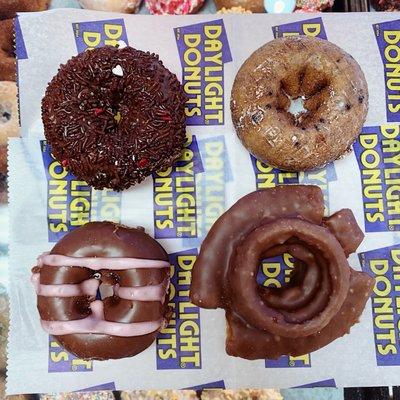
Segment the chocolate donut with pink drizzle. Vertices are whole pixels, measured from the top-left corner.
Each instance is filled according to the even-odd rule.
[[[38,263],[32,270],[32,281],[37,294],[37,305],[43,329],[50,334],[70,352],[81,358],[102,360],[123,358],[136,355],[146,349],[155,339],[158,333],[168,322],[171,315],[167,299],[170,273],[168,255],[158,242],[145,233],[143,228],[130,228],[110,222],[90,222],[68,234],[55,245],[51,251],[38,257]]]

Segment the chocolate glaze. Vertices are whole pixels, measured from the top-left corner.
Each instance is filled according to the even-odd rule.
[[[296,218],[286,219],[282,218],[270,223],[263,225],[251,232],[237,248],[236,253],[232,262],[228,279],[231,298],[231,308],[254,327],[263,330],[286,337],[296,337],[307,336],[318,331],[328,323],[341,307],[348,292],[349,278],[349,270],[347,261],[337,240],[326,228]],[[309,245],[315,247],[324,254],[331,279],[332,286],[328,304],[322,312],[305,322],[300,326],[291,322],[286,321],[284,315],[278,310],[268,307],[264,302],[260,302],[257,289],[258,285],[255,278],[263,252],[268,249],[283,242],[293,236],[298,237]]]
[[[37,301],[37,308],[42,319],[52,321],[65,321],[79,319],[87,317],[90,313],[89,303],[94,300],[94,299],[89,296],[69,297],[64,298],[56,297],[50,297],[38,296]]]
[[[342,209],[331,216],[327,218],[324,218],[323,223],[336,237],[340,243],[345,253],[346,257],[350,254],[356,251],[356,250],[361,243],[364,238],[364,234],[358,225],[355,219],[353,212],[349,209]]]
[[[229,301],[230,297],[224,293],[226,288],[225,282],[232,256],[236,247],[251,231],[269,221],[280,218],[300,216],[304,219],[317,224],[321,223],[324,211],[323,200],[323,194],[317,186],[279,186],[273,189],[257,191],[244,196],[215,222],[202,244],[200,252],[192,272],[191,295],[192,302],[204,308],[214,308],[221,307]]]
[[[228,354],[250,359],[265,358],[277,358],[282,355],[301,355],[319,348],[347,333],[352,325],[356,323],[374,286],[374,279],[366,274],[352,270],[347,261],[348,254],[355,251],[362,240],[363,234],[356,222],[351,210],[342,210],[327,218],[323,218],[323,192],[316,186],[284,186],[253,192],[241,199],[216,221],[204,241],[194,267],[191,289],[191,299],[194,304],[206,308],[225,308],[228,323],[226,349]],[[290,282],[279,289],[260,287],[255,280],[261,260],[288,252],[295,258],[295,268]]]
[[[59,267],[47,266],[45,265],[39,269],[38,272],[40,271],[40,282],[43,284],[72,284],[79,283],[92,277],[93,273],[90,269],[83,268],[79,267]]]
[[[152,238],[141,229],[135,229],[129,228],[109,222],[91,222],[69,233],[56,244],[50,253],[75,257],[124,257],[150,259],[168,261],[168,257],[164,249]],[[75,267],[57,267],[44,265],[40,268],[35,267],[33,272],[40,272],[40,284],[55,284],[78,283],[94,277],[95,272],[100,272],[100,280],[102,284],[109,285],[119,284],[121,286],[144,286],[156,284],[162,282],[169,276],[169,268],[157,269],[142,268],[134,270],[106,270],[94,271],[87,268]],[[55,337],[67,350],[81,358],[104,360],[132,356],[139,353],[148,347],[154,340],[158,331],[146,335],[131,337],[120,337],[101,334],[77,334],[63,335]],[[103,298],[105,320],[124,323],[141,322],[156,320],[162,317],[169,321],[170,315],[166,300],[162,303],[155,301],[136,301],[121,299],[116,296]],[[86,318],[90,313],[89,305],[94,299],[89,296],[58,298],[38,296],[38,308],[40,316],[43,320],[55,320],[62,321]]]
[[[153,333],[133,338],[125,337],[107,336],[105,341],[105,335],[99,334],[81,334],[58,336],[56,339],[70,352],[84,359],[93,359],[102,360],[123,358],[133,356],[141,352],[151,345],[156,338],[158,332]],[[72,335],[74,339],[70,339]]]
[[[321,276],[321,272],[317,264],[313,253],[304,246],[299,244],[289,244],[285,245],[276,246],[262,256],[265,259],[287,253],[291,254],[296,259],[295,268],[288,283],[283,285],[282,288],[272,288],[261,286],[257,288],[259,296],[264,300],[265,304],[271,307],[289,311],[306,305],[314,296],[317,289],[319,288]]]
[[[122,190],[140,182],[153,172],[169,167],[181,156],[185,140],[185,131],[186,119],[184,109],[186,98],[182,87],[176,76],[167,69],[159,59],[157,55],[127,47],[122,49],[106,46],[79,54],[60,67],[59,71],[49,84],[42,102],[42,116],[45,135],[52,148],[53,155],[78,177],[97,189],[107,187],[116,190]]]
[[[133,270],[126,270],[118,272],[119,277],[118,281],[121,286],[134,286],[153,285],[160,284],[163,280],[165,275],[163,270],[157,269],[147,270],[147,274],[143,274],[143,271]]]
[[[350,328],[359,321],[359,317],[374,287],[374,280],[366,274],[351,270],[350,277],[350,289],[344,303],[339,311],[325,327],[320,331],[310,336],[298,338],[283,338],[265,331],[257,330],[250,326],[233,312],[228,309],[226,313],[228,327],[227,332],[226,350],[229,355],[250,359],[268,358],[273,359],[279,358],[283,354],[295,356],[300,356],[319,349],[340,337],[350,332]]]
[[[311,320],[315,316],[322,312],[331,300],[330,296],[331,292],[331,285],[327,266],[324,258],[322,257],[315,251],[315,257],[317,264],[321,269],[321,276],[317,290],[313,298],[309,300],[310,301],[299,308],[292,307],[287,311],[282,309],[281,312],[287,322],[299,324]],[[327,318],[325,312],[325,323]],[[303,336],[301,333],[299,336]]]

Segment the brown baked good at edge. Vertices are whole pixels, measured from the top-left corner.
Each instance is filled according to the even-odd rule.
[[[48,9],[51,0],[0,0],[0,20],[15,17],[17,12],[28,12],[43,11]]]
[[[0,81],[16,81],[16,63],[14,51],[14,23],[13,19],[7,19],[9,20],[0,21]]]
[[[224,7],[227,9],[229,9],[233,7],[242,7],[243,9],[251,11],[253,13],[264,13],[265,11],[264,5],[262,0],[215,0],[215,4],[217,8],[217,10],[219,10]]]

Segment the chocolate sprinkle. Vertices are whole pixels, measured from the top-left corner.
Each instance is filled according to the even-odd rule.
[[[96,189],[111,188],[118,191],[139,183],[154,172],[171,166],[181,155],[185,140],[185,115],[184,108],[186,97],[176,76],[166,69],[157,55],[127,47],[121,49],[108,46],[79,54],[60,67],[59,71],[49,84],[42,102],[42,116],[46,137],[57,160],[68,160],[68,169],[79,179],[84,180]],[[112,71],[117,65],[121,66],[124,72],[123,76],[116,76]],[[146,166],[142,161],[139,165],[138,160],[146,160]]]

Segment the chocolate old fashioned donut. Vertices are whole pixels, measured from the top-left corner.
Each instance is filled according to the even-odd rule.
[[[248,359],[277,358],[283,355],[302,355],[320,348],[349,332],[351,326],[356,323],[373,289],[374,279],[364,273],[353,270],[347,262],[347,256],[356,250],[364,236],[357,224],[351,210],[344,209],[327,218],[323,217],[324,204],[322,192],[317,186],[281,186],[251,193],[241,199],[216,221],[203,243],[193,271],[190,297],[193,303],[204,308],[225,308],[228,323],[226,349],[228,354]],[[256,279],[259,265],[263,259],[289,253],[296,259],[290,282],[278,289],[258,285]]]
[[[53,155],[77,177],[97,189],[108,188],[122,190],[142,181],[154,172],[171,166],[181,155],[185,140],[185,129],[186,121],[184,109],[186,98],[183,89],[176,76],[167,69],[155,54],[151,54],[128,47],[120,49],[107,46],[82,53],[67,62],[49,84],[42,102],[42,114],[45,136],[52,148]]]
[[[275,39],[257,50],[247,59],[238,72],[233,85],[231,100],[232,119],[238,135],[245,147],[258,159],[280,169],[292,171],[299,171],[317,168],[337,159],[348,151],[361,130],[368,111],[368,89],[363,73],[355,60],[341,49],[328,41],[305,36]],[[299,113],[291,112],[291,100],[301,99],[305,110]]]
[[[91,222],[71,232],[58,242],[50,252],[39,257],[37,266],[33,268],[32,280],[37,294],[37,305],[43,329],[57,339],[66,349],[80,358],[104,360],[133,356],[143,351],[155,340],[157,334],[168,322],[170,314],[166,299],[169,285],[169,267],[168,256],[162,247],[141,229],[134,229],[108,222]]]

